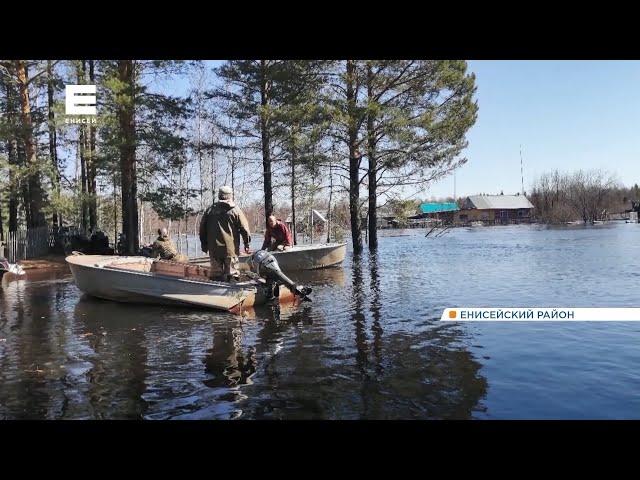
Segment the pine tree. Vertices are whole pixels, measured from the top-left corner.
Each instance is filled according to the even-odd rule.
[[[98,223],[97,208],[97,182],[98,164],[99,160],[96,151],[96,127],[92,124],[88,124],[85,132],[86,178],[87,185],[86,186],[87,198],[88,220],[89,228],[93,230],[97,228]],[[95,66],[95,60],[87,60],[88,69],[85,67],[85,79],[88,73],[88,84],[92,85],[96,85]]]
[[[236,120],[232,125],[240,127],[234,131],[227,131],[227,127],[222,121],[219,125],[223,133],[234,135],[247,143],[247,149],[260,153],[262,160],[265,215],[273,214],[273,167],[275,162],[280,160],[282,152],[277,149],[277,129],[276,112],[283,104],[290,87],[291,71],[291,63],[280,60],[234,60],[226,62],[215,71],[229,88],[219,87],[209,95],[224,102],[226,109],[220,113]]]
[[[120,178],[122,229],[125,239],[125,249],[127,254],[135,254],[139,248],[139,224],[138,201],[147,197],[158,198],[157,205],[161,205],[163,196],[178,202],[184,200],[176,196],[171,186],[158,187],[152,183],[158,177],[173,169],[183,161],[186,141],[182,134],[189,103],[188,99],[180,98],[152,91],[144,81],[145,78],[158,77],[164,75],[180,74],[189,66],[185,62],[167,61],[145,61],[120,60],[99,62],[102,72],[101,84],[106,91],[101,113],[103,124],[101,129],[103,168],[110,172],[111,178]],[[139,178],[142,179],[143,193],[139,195]],[[138,176],[140,170],[144,175]]]
[[[349,208],[352,243],[354,254],[358,255],[363,250],[362,239],[362,227],[360,194],[362,153],[363,144],[366,139],[363,133],[363,127],[366,117],[366,105],[363,99],[364,75],[363,62],[354,60],[346,60],[335,64],[327,71],[327,75],[330,79],[325,100],[331,116],[330,137],[346,148],[346,155],[342,155],[346,162],[338,161],[336,167],[345,171],[348,185]]]
[[[474,123],[477,115],[477,105],[472,98],[475,88],[475,77],[466,73],[466,61],[393,60],[389,61],[366,61],[367,81],[367,135],[369,222],[369,246],[374,250],[377,246],[377,200],[381,186],[384,194],[399,186],[414,185],[425,185],[447,174],[464,163],[467,159],[457,157],[466,146],[465,134]]]
[[[8,232],[15,232],[18,228],[19,186],[18,171],[19,167],[18,160],[18,136],[17,91],[17,86],[14,78],[13,65],[10,61],[0,63],[0,85],[2,89],[3,98],[2,111],[6,113],[0,119],[0,123],[4,148],[7,161],[8,179],[7,190],[8,204],[7,208],[8,212]]]
[[[279,143],[282,153],[282,158],[288,163],[293,241],[297,244],[297,228],[296,201],[299,189],[303,187],[301,180],[304,175],[319,176],[321,165],[327,161],[323,146],[329,120],[328,111],[320,100],[322,90],[326,85],[326,71],[331,62],[302,60],[288,62],[286,83],[283,84],[281,104],[274,112],[274,119],[276,136],[281,139]]]
[[[52,171],[53,197],[59,199],[61,192],[61,176],[60,167],[57,150],[57,138],[55,112],[55,93],[59,86],[59,80],[55,72],[55,61],[47,60],[47,105],[49,154],[51,163]],[[52,219],[52,224],[55,229],[63,224],[60,212],[54,208]]]
[[[15,77],[17,82],[19,97],[20,125],[21,139],[25,157],[25,165],[27,169],[27,180],[24,186],[25,206],[27,206],[27,228],[34,228],[46,225],[43,208],[45,197],[41,182],[41,172],[37,159],[37,143],[34,132],[29,85],[31,81],[29,77],[29,64],[24,60],[14,60],[14,67]],[[36,78],[41,72],[32,77]]]

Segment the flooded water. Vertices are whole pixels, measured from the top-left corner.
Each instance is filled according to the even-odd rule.
[[[0,294],[0,419],[371,419],[640,418],[640,323],[604,322],[492,322],[443,323],[438,320],[444,307],[543,307],[638,306],[640,279],[640,225],[622,224],[587,228],[549,228],[526,226],[455,229],[439,238],[425,238],[423,230],[383,232],[378,253],[354,259],[350,252],[343,268],[290,275],[313,285],[312,304],[262,308],[249,318],[190,309],[119,304],[90,298],[78,291],[69,273],[30,273],[25,279],[3,278]]]

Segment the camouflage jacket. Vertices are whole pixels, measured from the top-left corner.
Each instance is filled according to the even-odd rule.
[[[173,242],[168,238],[158,237],[152,246],[152,252],[153,256],[157,258],[158,256],[162,259],[171,260],[178,255],[177,249]]]

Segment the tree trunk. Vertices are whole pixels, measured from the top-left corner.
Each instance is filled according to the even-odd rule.
[[[267,217],[273,213],[272,171],[271,170],[269,119],[268,118],[269,114],[267,110],[269,106],[270,82],[268,78],[266,60],[260,60],[261,70],[261,87],[260,91],[261,99],[261,110],[260,114],[263,166],[265,205],[265,222]]]
[[[331,235],[332,213],[332,202],[333,184],[332,169],[332,165],[330,161],[329,168],[329,177],[330,181],[329,190],[328,209],[327,216],[327,240],[326,238],[327,243],[331,242]]]
[[[196,143],[196,150],[198,159],[199,173],[199,189],[200,207],[199,211],[205,211],[204,200],[204,178],[203,163],[202,140],[202,134],[201,130],[202,116],[201,93],[201,85],[199,82],[198,87],[198,101],[196,113],[197,134]]]
[[[134,91],[135,82],[134,73],[134,62],[130,60],[119,60],[119,80],[125,85],[121,100],[118,106],[118,113],[120,133],[120,151],[122,210],[122,229],[125,236],[125,254],[135,255],[139,248],[137,196],[135,128]]]
[[[117,230],[118,218],[117,195],[117,182],[116,173],[114,169],[113,176],[113,204],[114,224],[113,226],[114,230],[114,250],[116,249],[118,241],[118,234]]]
[[[236,168],[235,153],[232,153],[231,166],[231,187],[235,195],[235,174]]]
[[[346,96],[349,122],[348,131],[349,167],[349,189],[350,219],[353,250],[355,255],[363,252],[359,197],[359,176],[360,156],[357,146],[357,120],[356,115],[355,68],[355,60],[347,60],[346,69],[347,74],[346,79]]]
[[[295,143],[292,144],[291,161],[291,209],[293,244],[297,246],[296,221],[295,198],[296,194],[295,187],[295,179],[296,181],[295,172],[295,167],[296,163],[295,156]]]
[[[22,201],[25,217],[25,223],[29,229],[32,223],[30,198],[29,187],[29,182],[22,180],[19,185],[19,192],[22,196]],[[20,168],[24,169],[27,165],[27,163],[24,145],[22,142],[17,142],[17,163]]]
[[[211,161],[211,204],[214,204],[216,201],[216,177],[218,172],[218,168],[217,155],[210,153],[209,154]],[[210,133],[211,136],[208,138],[215,138],[213,130]]]
[[[0,242],[3,242],[4,240],[4,229],[3,222],[2,207],[2,203],[0,200]]]
[[[88,163],[87,146],[88,142],[87,127],[84,123],[78,126],[79,132],[78,149],[79,153],[81,174],[81,187],[80,191],[81,205],[81,222],[83,231],[87,232],[89,228],[88,184]],[[86,60],[82,60],[81,67],[77,71],[77,78],[78,84],[86,84]]]
[[[12,170],[9,170],[9,232],[15,232],[18,228],[18,189],[16,185],[16,179]],[[9,165],[18,165],[18,153],[17,151],[18,147],[15,137],[9,141]]]
[[[88,231],[88,214],[87,195],[86,160],[86,126],[81,124],[79,127],[79,134],[78,145],[80,162],[81,176],[81,186],[80,190],[81,208],[81,223],[83,231]]]
[[[9,188],[8,211],[8,232],[16,232],[18,228],[18,188],[17,181],[14,170],[18,163],[17,141],[15,135],[15,101],[14,92],[8,83],[6,84],[7,111],[11,135],[7,142],[8,162],[10,167],[9,172]]]
[[[30,171],[27,178],[29,207],[28,228],[35,228],[47,225],[42,209],[43,205],[43,193],[40,180],[40,169],[37,168],[37,157],[36,144],[34,140],[29,91],[28,90],[28,70],[24,60],[14,60],[19,88],[21,112],[22,130],[22,137],[24,144],[26,158],[25,159]]]
[[[61,189],[60,184],[60,173],[57,154],[57,134],[55,126],[54,101],[54,78],[52,64],[52,60],[47,60],[47,88],[48,110],[49,151],[53,172],[53,187],[58,201]],[[52,216],[52,223],[55,230],[61,225],[62,220],[60,213],[54,209]]]
[[[144,234],[145,230],[144,219],[145,219],[144,210],[144,203],[140,200],[138,201],[139,215],[139,237],[140,237]]]
[[[376,150],[374,113],[371,107],[367,113],[367,145],[368,167],[368,242],[370,251],[378,248],[377,227],[377,154]],[[367,65],[367,91],[369,102],[373,100],[374,95],[373,88],[373,76],[371,66]]]
[[[88,199],[89,203],[89,224],[90,228],[96,230],[98,221],[97,214],[97,208],[96,157],[96,127],[91,123],[88,128],[89,130],[89,142],[88,169],[87,173],[88,179],[88,183],[87,188],[89,195]],[[89,60],[89,80],[90,84],[95,85],[94,60]]]

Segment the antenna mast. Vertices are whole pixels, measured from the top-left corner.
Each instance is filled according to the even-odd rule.
[[[454,180],[454,184],[453,195],[454,203],[456,200],[456,170],[454,167],[454,176],[453,174]]]
[[[521,169],[521,194],[524,195],[524,188],[523,169],[522,150],[522,145],[520,145],[520,151]]]

